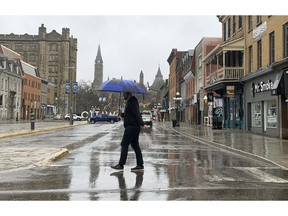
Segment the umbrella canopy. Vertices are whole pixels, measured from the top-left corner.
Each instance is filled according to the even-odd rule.
[[[108,80],[102,83],[96,90],[99,91],[118,92],[128,92],[145,94],[147,93],[144,89],[139,86],[134,82],[130,80],[118,79],[111,79],[113,80]]]

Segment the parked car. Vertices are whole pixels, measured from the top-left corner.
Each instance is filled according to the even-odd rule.
[[[95,124],[97,122],[108,122],[112,123],[117,122],[119,121],[119,117],[115,115],[101,114],[97,115],[93,117],[90,117],[89,120],[90,123]]]
[[[57,114],[54,116],[54,120],[63,120],[64,118],[61,114]]]
[[[82,121],[83,119],[83,117],[75,114],[71,115],[73,116],[73,120],[76,121]],[[70,120],[70,114],[66,114],[64,118],[66,120]]]
[[[142,112],[141,110],[142,120],[143,120],[145,125],[149,125],[152,129],[153,123],[153,116],[151,111],[149,110],[143,110]]]

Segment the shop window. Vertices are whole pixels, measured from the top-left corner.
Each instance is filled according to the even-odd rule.
[[[261,103],[259,102],[255,102],[251,104],[251,111],[252,126],[255,127],[261,127],[262,123],[262,118],[261,107]]]
[[[277,111],[276,100],[270,100],[264,103],[268,104],[267,105],[267,127],[274,128],[278,127],[277,126]]]

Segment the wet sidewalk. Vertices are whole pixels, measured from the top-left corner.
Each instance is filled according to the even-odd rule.
[[[169,127],[174,130],[186,136],[192,137],[204,143],[226,150],[239,154],[268,162],[278,166],[284,169],[288,169],[288,140],[280,139],[263,135],[261,135],[245,131],[234,129],[212,129],[212,127],[206,126],[194,126],[188,125],[184,123],[180,123],[180,127],[172,127],[172,123],[166,122],[164,127]]]
[[[69,121],[52,121],[54,120],[42,121],[41,120],[35,122],[33,131],[31,128],[31,123],[27,121],[17,121],[19,122],[11,121],[1,121],[0,124],[0,173],[6,172],[10,172],[25,169],[46,165],[67,155],[70,152],[65,147],[60,145],[56,147],[48,145],[45,146],[41,145],[14,145],[16,144],[11,145],[10,141],[6,140],[12,137],[18,137],[29,134],[34,134],[47,131],[63,129],[69,127],[73,127],[83,125],[88,123],[85,121],[79,121],[73,122],[73,125],[70,125]]]

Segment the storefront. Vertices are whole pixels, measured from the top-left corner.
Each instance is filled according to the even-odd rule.
[[[283,75],[285,71],[283,70],[277,70],[273,68],[268,68],[255,73],[251,73],[240,80],[244,82],[244,91],[245,123],[245,129],[249,131],[261,134],[265,134],[276,137],[281,138],[287,138],[287,106],[285,94],[284,84],[284,80]]]
[[[244,128],[243,123],[243,87],[241,83],[237,82],[223,82],[216,85],[206,88],[208,99],[208,105],[211,100],[213,105],[212,108],[213,128],[223,128],[242,129]]]

